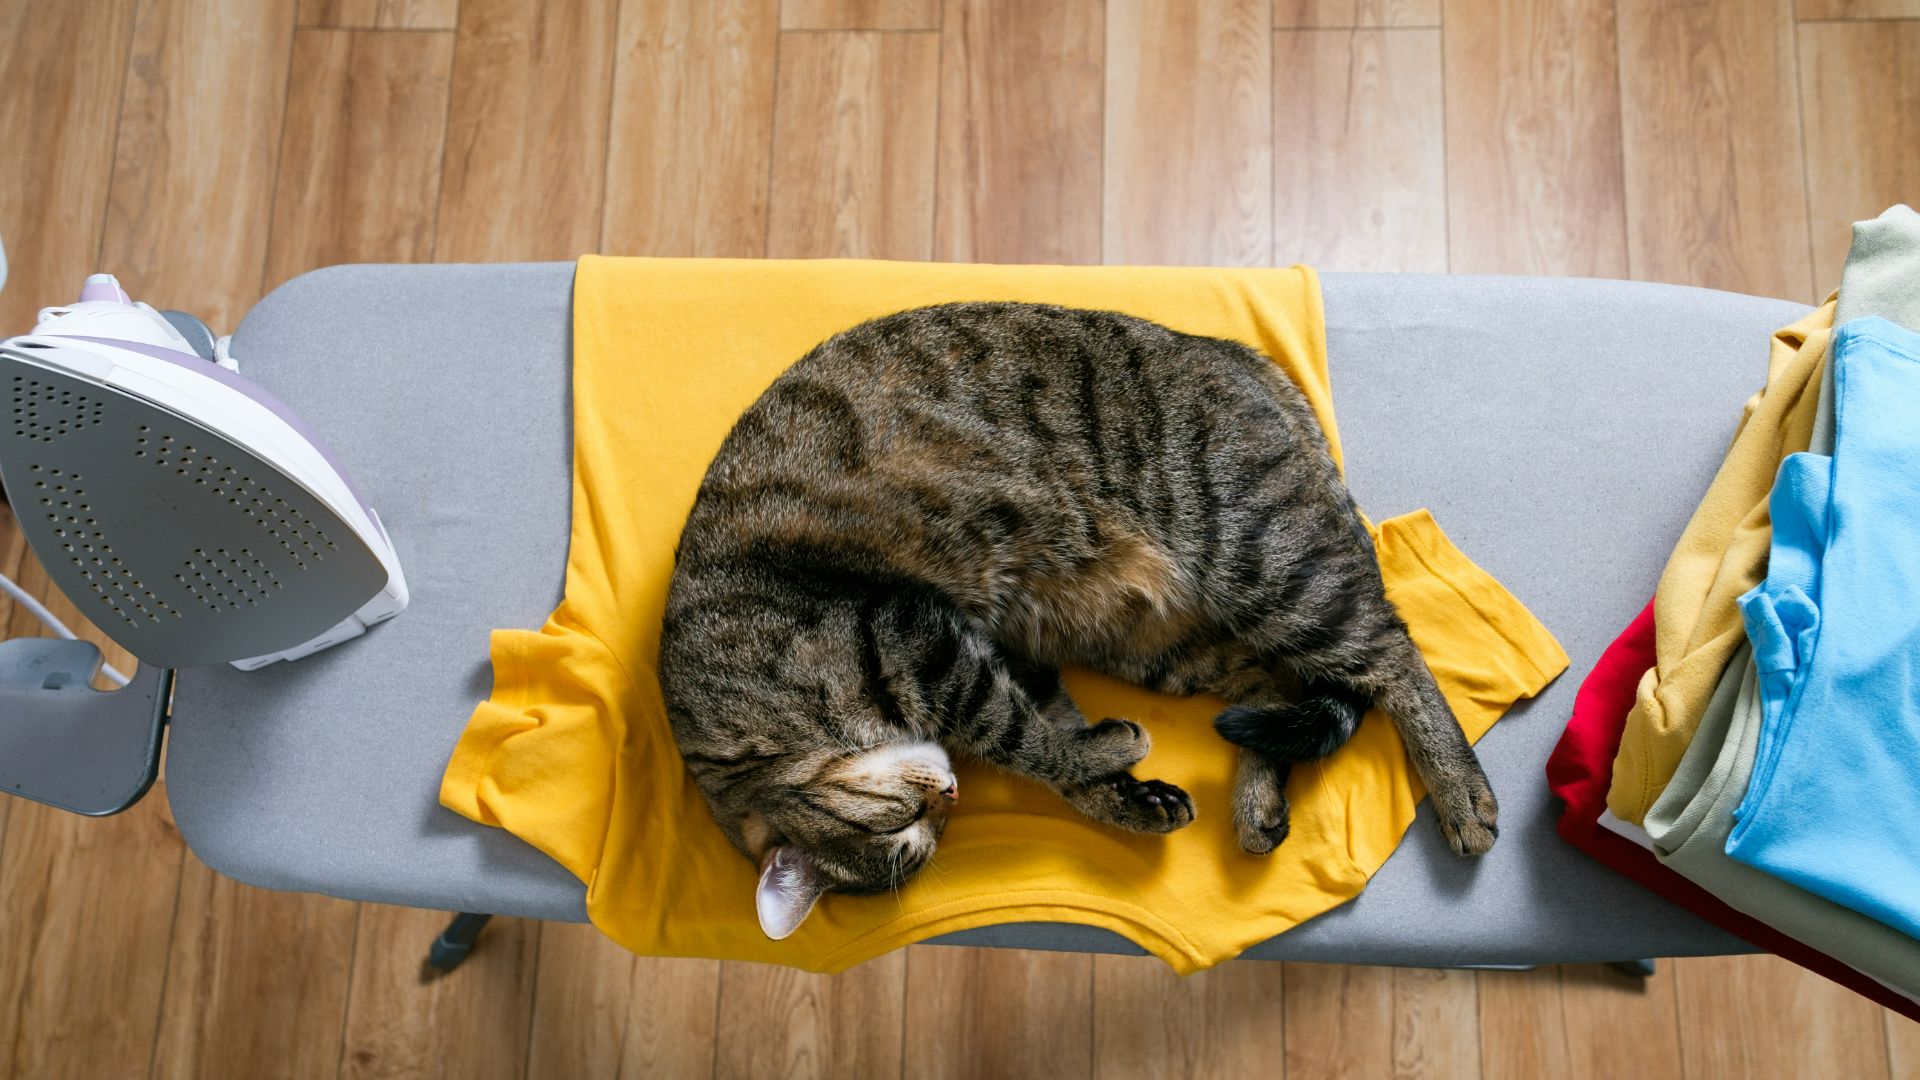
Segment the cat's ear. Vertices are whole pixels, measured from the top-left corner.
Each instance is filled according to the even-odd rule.
[[[792,934],[811,911],[825,888],[825,880],[817,866],[798,848],[782,845],[771,849],[764,858],[756,894],[756,906],[760,925],[770,939],[781,940]]]

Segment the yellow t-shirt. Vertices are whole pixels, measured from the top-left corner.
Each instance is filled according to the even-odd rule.
[[[1388,719],[1369,716],[1352,741],[1324,762],[1296,766],[1291,776],[1292,834],[1269,858],[1241,852],[1230,819],[1234,751],[1210,727],[1222,701],[1166,697],[1082,671],[1067,672],[1066,685],[1087,715],[1137,718],[1153,733],[1153,750],[1137,772],[1183,785],[1196,799],[1197,821],[1171,836],[1131,835],[1087,821],[1039,783],[961,763],[963,791],[932,864],[893,896],[827,896],[791,938],[772,942],[758,929],[753,898],[757,869],[726,842],[685,771],[672,739],[655,673],[659,629],[680,529],[711,457],[743,409],[812,345],[861,321],[908,308],[955,300],[1022,300],[1118,310],[1189,332],[1241,340],[1274,358],[1306,393],[1339,457],[1328,382],[1318,280],[1310,269],[1056,268],[824,261],[667,260],[583,257],[574,284],[574,478],[572,530],[564,600],[540,631],[500,630],[493,635],[494,695],[477,708],[447,767],[440,800],[469,819],[510,829],[585,881],[589,917],[609,936],[639,954],[749,959],[833,972],[925,937],[994,923],[1055,920],[1111,928],[1186,973],[1212,965],[1355,896],[1404,835],[1422,791]],[[1469,561],[1422,511],[1381,523],[1374,535],[1388,589],[1470,737],[1477,738],[1517,699],[1535,694],[1568,664],[1554,638],[1497,582]]]
[[[1771,539],[1769,499],[1779,465],[1788,454],[1808,449],[1832,328],[1835,300],[1830,297],[1826,304],[1772,336],[1766,385],[1748,400],[1729,451],[1673,551],[1658,582],[1654,604],[1657,664],[1643,675],[1625,725],[1610,784],[1607,806],[1617,817],[1638,825],[1672,779],[1726,666],[1747,634],[1736,600],[1765,577]]]

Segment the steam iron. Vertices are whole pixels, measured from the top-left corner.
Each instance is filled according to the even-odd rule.
[[[407,607],[408,590],[392,541],[319,437],[281,402],[239,375],[226,345],[194,317],[134,302],[110,274],[89,276],[77,303],[43,309],[33,332],[0,342],[0,473],[22,531],[54,583],[107,635],[145,663],[171,668],[227,662],[246,670],[305,656],[356,636]]]

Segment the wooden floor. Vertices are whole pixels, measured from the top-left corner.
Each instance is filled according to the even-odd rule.
[[[268,289],[305,269],[343,261],[564,259],[582,253],[1244,264],[1304,261],[1326,268],[1627,276],[1812,300],[1836,284],[1852,220],[1920,196],[1920,0],[1569,0],[244,0],[0,0],[0,227],[13,263],[0,329],[17,333],[98,267],[118,273],[137,297],[194,310],[226,330]],[[581,927],[502,921],[459,975],[422,986],[418,960],[441,915],[255,890],[218,877],[185,852],[159,791],[123,817],[91,822],[0,798],[0,1075],[22,1077],[996,1075],[1729,1076],[1920,1077],[1920,1029],[1780,960],[1751,958],[1668,962],[1643,990],[1597,968],[1496,974],[1238,963],[1183,981],[1146,959],[915,948],[830,979],[741,964],[634,959]],[[9,521],[0,521],[0,571],[49,592]],[[0,637],[38,632],[31,618],[0,603]]]

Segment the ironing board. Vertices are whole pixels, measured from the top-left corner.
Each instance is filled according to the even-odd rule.
[[[248,673],[221,667],[179,672],[165,788],[185,841],[211,868],[253,885],[431,908],[584,922],[583,885],[531,846],[438,807],[439,776],[474,704],[489,693],[488,630],[539,626],[560,598],[569,526],[570,263],[520,265],[331,267],[288,282],[259,304],[237,329],[232,350],[247,374],[288,402],[326,437],[394,537],[413,589],[413,606],[395,622],[308,659]],[[1479,745],[1502,808],[1502,841],[1485,860],[1464,862],[1447,853],[1425,802],[1406,839],[1359,898],[1248,952],[1251,957],[1420,966],[1515,965],[1744,952],[1751,948],[1600,866],[1558,839],[1542,767],[1567,718],[1576,687],[1607,642],[1644,606],[1670,547],[1722,457],[1741,403],[1763,379],[1768,334],[1806,313],[1804,305],[1680,287],[1600,280],[1325,274],[1330,369],[1353,492],[1376,519],[1428,506],[1461,549],[1504,582],[1554,631],[1572,659],[1572,669],[1537,699],[1513,710]],[[1107,930],[1059,924],[1015,924],[950,935],[949,943],[1138,953]]]

